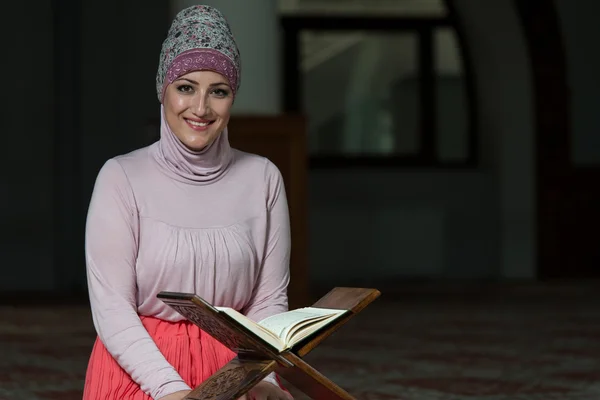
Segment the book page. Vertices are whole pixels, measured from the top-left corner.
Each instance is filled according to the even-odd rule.
[[[259,324],[275,334],[285,342],[289,332],[301,325],[312,323],[321,320],[326,319],[332,316],[340,315],[346,312],[346,310],[339,310],[308,307],[286,312],[269,317],[259,321]]]
[[[302,340],[314,333],[320,330],[324,327],[330,324],[337,319],[343,315],[341,314],[335,314],[337,315],[332,315],[324,319],[316,319],[312,321],[305,324],[303,323],[298,324],[294,327],[286,331],[286,335],[285,340],[287,347],[292,347]]]
[[[284,344],[275,333],[260,325],[255,322],[237,311],[231,308],[227,307],[214,307],[218,310],[225,313],[249,330],[279,351],[284,350]]]

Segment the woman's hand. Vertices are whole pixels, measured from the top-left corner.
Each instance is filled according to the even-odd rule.
[[[240,398],[240,400],[293,400],[293,396],[272,383],[264,381],[262,381],[257,384],[245,395]]]
[[[187,395],[192,392],[189,390],[185,390],[183,391],[179,391],[160,398],[159,400],[181,400]]]

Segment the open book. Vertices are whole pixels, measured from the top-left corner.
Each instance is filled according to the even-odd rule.
[[[261,338],[280,352],[292,347],[299,342],[312,334],[317,332],[348,312],[348,310],[330,309],[311,307],[307,307],[289,311],[271,316],[262,320],[257,323],[232,308],[224,307],[214,307],[219,311],[225,313],[229,316]]]
[[[184,400],[239,399],[271,372],[275,372],[291,384],[295,386],[313,399],[356,400],[352,396],[307,363],[303,358],[342,326],[359,313],[379,296],[380,292],[376,289],[336,287],[320,299],[310,307],[302,308],[272,316],[256,323],[233,309],[224,307],[216,307],[207,302],[196,294],[162,291],[156,296],[181,315],[233,351],[238,355],[194,389]]]
[[[344,309],[335,309],[316,307],[307,307],[285,312],[265,318],[257,323],[234,309],[227,307],[218,307],[214,306],[195,294],[163,291],[159,293],[157,297],[206,332],[234,351],[243,350],[265,350],[270,349],[271,354],[278,354],[293,347],[304,339],[320,331],[351,311]]]

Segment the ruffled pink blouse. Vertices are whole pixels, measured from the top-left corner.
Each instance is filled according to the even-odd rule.
[[[100,339],[122,367],[154,399],[175,391],[190,389],[162,355],[141,323],[139,315],[152,316],[171,321],[182,320],[181,316],[155,297],[161,291],[194,292],[214,305],[232,307],[256,321],[288,309],[287,288],[289,281],[290,235],[288,207],[282,177],[276,166],[266,158],[229,148],[227,130],[208,148],[200,152],[192,152],[183,146],[169,129],[163,117],[161,127],[161,139],[150,146],[108,160],[99,172],[89,208],[86,230],[86,254],[89,291],[93,320]]]

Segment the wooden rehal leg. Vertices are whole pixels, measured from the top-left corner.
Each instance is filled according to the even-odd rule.
[[[247,392],[260,381],[276,368],[277,362],[273,360],[261,360],[241,359],[236,357],[223,367],[184,398],[184,400],[236,400]]]
[[[285,357],[295,365],[292,367],[278,367],[276,370],[277,373],[297,388],[301,390],[312,399],[325,400],[356,400],[351,395],[312,367],[303,360],[292,353],[288,353]]]

